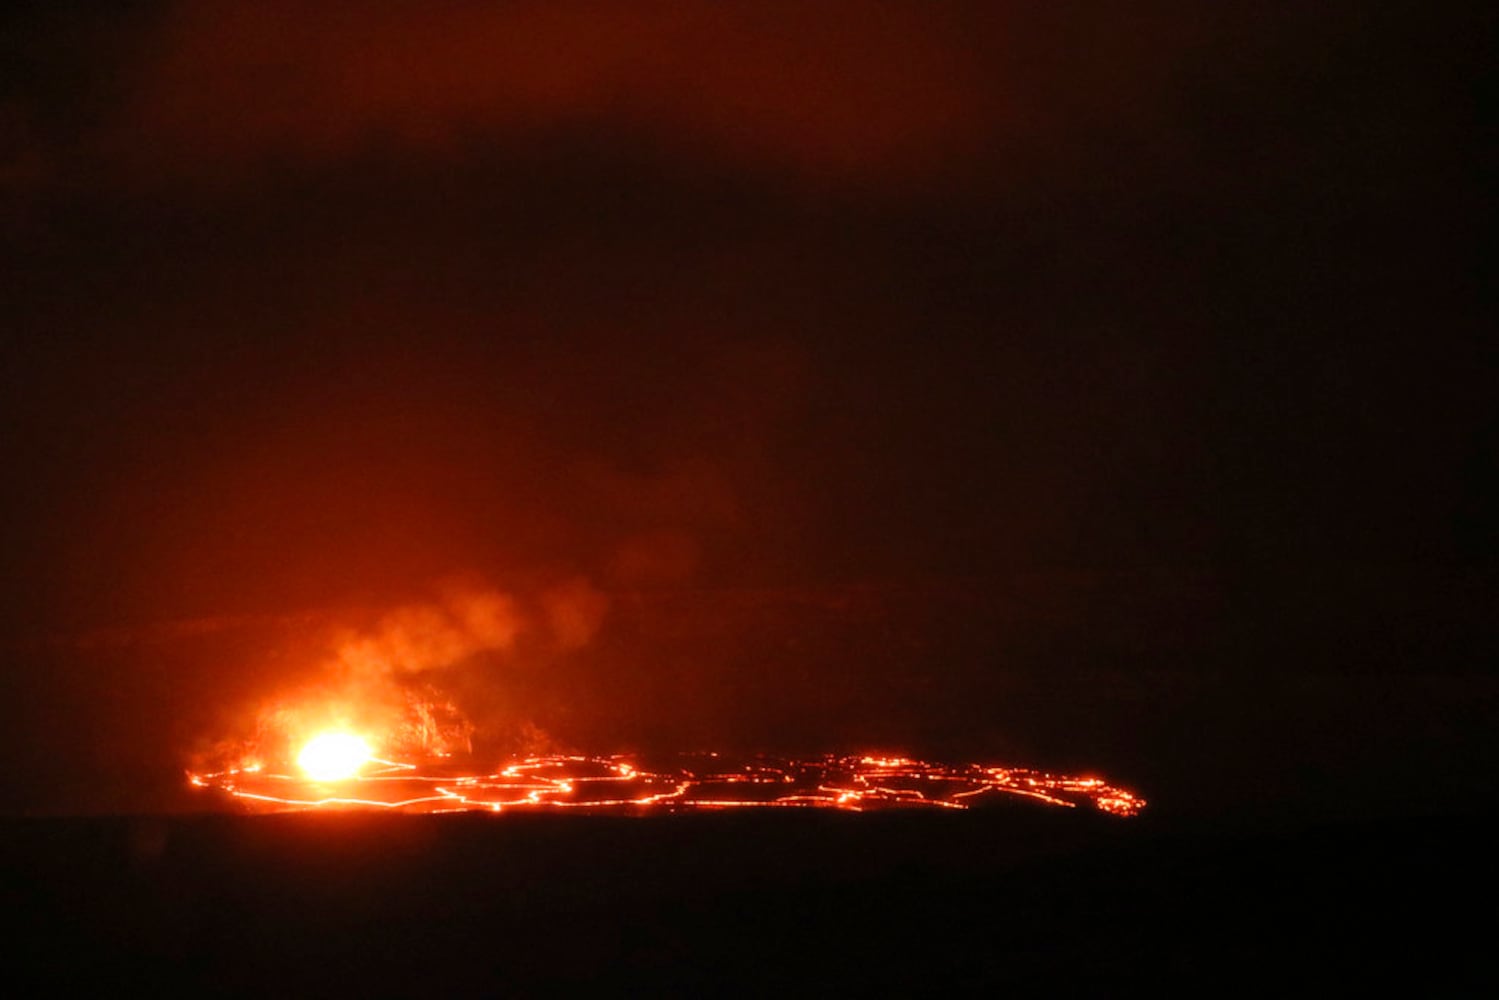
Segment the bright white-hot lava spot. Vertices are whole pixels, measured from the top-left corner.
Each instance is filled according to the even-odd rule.
[[[342,808],[384,809],[411,812],[481,811],[680,812],[738,809],[823,808],[856,811],[897,808],[961,809],[1012,797],[1065,808],[1085,807],[1120,816],[1136,816],[1146,800],[1099,778],[1058,775],[1022,768],[975,764],[945,765],[896,756],[824,756],[802,759],[762,756],[736,758],[712,753],[679,755],[663,762],[628,756],[545,755],[511,759],[486,774],[464,769],[444,758],[424,765],[379,759],[361,738],[338,732],[314,738],[297,756],[301,773],[278,773],[253,763],[217,772],[188,775],[193,786],[214,790],[251,809],[269,811]]]
[[[297,758],[298,765],[309,778],[323,782],[345,780],[356,776],[361,768],[371,760],[373,752],[367,742],[359,736],[344,732],[328,732],[315,737],[304,746]]]

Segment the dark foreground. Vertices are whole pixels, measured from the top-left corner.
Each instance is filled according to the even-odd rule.
[[[962,814],[744,814],[637,818],[342,815],[12,820],[0,824],[6,907],[20,929],[9,933],[7,966],[45,990],[88,985],[117,989],[186,987],[214,994],[523,995],[564,991],[821,993],[854,989],[976,991],[1008,986],[1112,993],[1127,985],[1176,985],[1215,994],[1323,985],[1340,991],[1405,978],[1431,993],[1491,991],[1496,982],[1484,923],[1499,883],[1491,850],[1494,815],[1372,821],[1247,831],[1014,808]]]

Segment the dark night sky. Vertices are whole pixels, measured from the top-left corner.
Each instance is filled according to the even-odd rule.
[[[878,676],[898,702],[915,662],[936,708],[903,716],[896,738],[979,723],[1004,674],[1055,675],[1030,607],[1063,621],[1068,661],[1122,668],[1207,657],[1230,673],[1321,671],[1335,649],[1384,672],[1491,672],[1497,402],[1490,282],[1480,263],[1491,208],[1492,14],[1487,4],[919,3],[419,3],[22,3],[0,21],[0,253],[4,254],[1,535],[9,806],[100,799],[87,775],[103,758],[162,768],[209,720],[218,669],[269,677],[275,639],[245,640],[215,666],[152,644],[166,623],[273,621],[419,600],[433,582],[462,574],[524,594],[560,579],[585,578],[617,604],[594,651],[547,661],[587,708],[576,732],[632,740],[597,704],[692,688],[681,703],[719,719],[775,701],[744,676],[780,676],[736,630],[801,620],[775,603],[894,593],[874,616],[957,587],[960,624],[914,611],[907,663],[862,666],[833,639],[794,668],[804,693]],[[689,683],[652,665],[652,600],[699,603],[700,642],[743,649]],[[1064,746],[1071,715],[1045,709],[1002,749]],[[1112,753],[1140,720],[1097,707],[1080,711]],[[1110,636],[1120,594],[1139,602],[1126,656]],[[718,604],[749,592],[768,609],[748,627]],[[55,732],[87,728],[86,750],[63,750]],[[1134,633],[1186,633],[1189,654]],[[42,793],[40,774],[66,775],[71,793]]]

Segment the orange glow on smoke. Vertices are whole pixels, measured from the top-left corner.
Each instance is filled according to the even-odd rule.
[[[346,732],[332,731],[317,735],[303,747],[297,758],[298,765],[310,779],[321,782],[340,781],[355,777],[363,766],[371,760],[373,752],[369,745],[362,737]]]

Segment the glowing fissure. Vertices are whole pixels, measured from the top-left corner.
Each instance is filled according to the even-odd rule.
[[[713,753],[676,757],[673,767],[649,769],[630,756],[543,755],[514,759],[490,774],[458,774],[447,761],[427,767],[366,756],[351,774],[336,780],[268,771],[256,764],[188,776],[193,786],[226,794],[249,808],[269,811],[355,807],[415,812],[476,811],[688,812],[750,808],[821,808],[856,811],[898,808],[962,809],[1013,795],[1062,808],[1088,807],[1117,816],[1136,816],[1147,804],[1142,797],[1093,777],[1069,777],[1020,768],[972,764],[951,766],[898,757],[828,755],[805,760],[759,756],[734,762]]]

